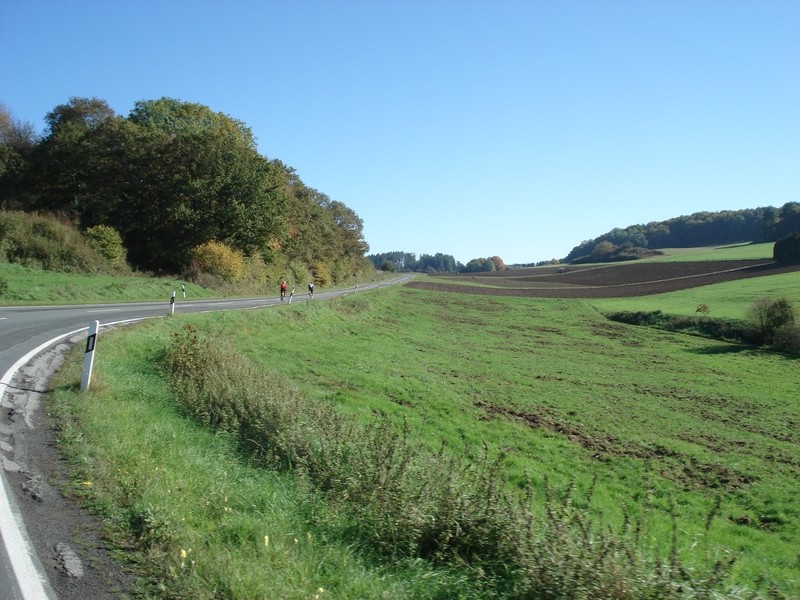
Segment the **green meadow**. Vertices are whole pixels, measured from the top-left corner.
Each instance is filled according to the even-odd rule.
[[[701,260],[746,260],[773,259],[774,242],[766,243],[751,243],[709,247],[691,248],[662,248],[663,256],[652,257],[642,260],[647,261],[660,261],[679,262]]]
[[[142,575],[142,593],[160,597],[231,598],[508,598],[472,568],[407,556],[395,562],[382,559],[349,534],[355,527],[332,507],[345,501],[308,493],[308,480],[288,470],[266,468],[244,458],[231,432],[210,432],[187,415],[192,405],[166,379],[163,360],[184,330],[224,346],[231,359],[250,364],[237,394],[269,381],[264,390],[281,389],[301,407],[325,407],[369,432],[392,424],[418,452],[457,457],[465,470],[488,457],[500,457],[502,489],[511,499],[530,491],[533,512],[546,512],[549,494],[561,495],[592,529],[619,531],[635,520],[637,551],[647,556],[678,556],[687,569],[707,569],[716,560],[733,560],[723,597],[746,597],[754,589],[766,597],[796,597],[800,592],[800,412],[797,396],[800,383],[798,358],[692,336],[608,322],[601,310],[660,310],[686,314],[705,301],[714,317],[743,315],[751,299],[765,294],[798,295],[797,274],[750,280],[646,298],[611,300],[534,299],[474,296],[391,287],[327,302],[307,302],[255,311],[187,315],[124,328],[100,336],[93,388],[85,395],[76,391],[81,357],[75,352],[59,377],[50,410],[61,425],[62,446],[74,468],[74,489],[105,517],[117,540],[138,540],[126,554]],[[679,588],[650,597],[694,597]],[[194,354],[182,361],[193,371]]]
[[[649,311],[660,310],[664,313],[678,315],[696,315],[701,304],[705,304],[709,309],[708,316],[713,317],[737,319],[745,319],[752,304],[762,298],[788,298],[796,305],[800,305],[800,272],[794,272],[764,277],[757,277],[643,297],[593,299],[586,302],[603,312],[628,311]]]

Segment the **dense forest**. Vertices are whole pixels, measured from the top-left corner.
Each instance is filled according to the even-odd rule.
[[[617,260],[631,260],[654,254],[660,248],[682,248],[731,244],[745,242],[765,242],[776,241],[800,232],[800,203],[788,202],[780,208],[768,207],[735,211],[701,212],[660,222],[652,222],[645,225],[635,225],[620,229],[616,228],[592,240],[585,241],[571,250],[562,262],[575,264],[589,262],[607,262]]]
[[[189,276],[213,267],[214,257],[260,263],[265,270],[302,279],[312,276],[322,285],[335,281],[345,282],[373,266],[363,255],[369,250],[363,236],[363,222],[352,209],[305,185],[294,170],[277,159],[269,159],[258,153],[252,132],[244,123],[202,105],[168,98],[138,101],[127,117],[117,115],[103,99],[73,98],[46,114],[46,129],[40,136],[30,124],[16,120],[0,105],[0,206],[1,210],[54,215],[84,231],[97,232],[100,226],[120,238],[129,266],[138,271]],[[221,272],[234,277],[238,270]]]

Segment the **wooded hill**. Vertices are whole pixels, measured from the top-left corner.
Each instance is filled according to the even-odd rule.
[[[345,281],[373,266],[363,256],[369,248],[363,237],[363,222],[351,208],[304,184],[294,169],[258,153],[252,131],[244,123],[202,105],[168,98],[138,101],[127,117],[117,115],[103,99],[74,98],[55,108],[45,116],[47,128],[40,137],[29,124],[16,121],[0,105],[0,208],[7,211],[37,212],[55,215],[85,231],[98,226],[113,228],[122,240],[129,264],[136,270],[166,274],[185,274],[197,271],[198,249],[220,247],[240,258],[261,260],[266,267],[314,277],[322,286],[331,281]]]
[[[657,248],[681,248],[722,245],[746,242],[764,242],[777,241],[800,232],[800,203],[788,202],[780,208],[768,207],[735,211],[701,212],[664,221],[630,226],[623,229],[616,228],[592,240],[585,241],[573,248],[562,261],[574,264],[590,262],[607,262],[617,260],[631,260],[654,254]]]

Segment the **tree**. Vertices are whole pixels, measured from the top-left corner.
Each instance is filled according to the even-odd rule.
[[[796,311],[792,302],[786,298],[780,298],[776,300],[762,297],[751,305],[748,315],[750,324],[756,341],[760,343],[769,344],[773,343],[776,334],[781,328],[793,326],[796,320]]]
[[[174,253],[174,260],[164,253],[150,250],[144,258],[153,261],[158,268],[175,269],[183,263],[187,250],[210,239],[219,240],[244,253],[266,252],[268,240],[276,233],[279,226],[278,216],[285,204],[285,197],[276,191],[280,181],[270,163],[257,153],[252,134],[242,123],[200,105],[164,98],[156,101],[138,101],[129,119],[161,142],[155,152],[144,157],[144,164],[140,165],[138,183],[128,200],[133,203],[137,214],[142,217],[155,206],[160,206],[161,221],[154,224],[159,239],[169,239]],[[151,172],[158,173],[157,178],[150,177]]]
[[[794,202],[788,202],[781,207],[778,213],[778,217],[777,221],[773,227],[773,235],[772,239],[777,240],[783,237],[796,233],[800,233],[800,203]]]
[[[20,208],[21,179],[27,167],[29,159],[39,140],[39,136],[31,123],[18,120],[8,111],[4,105],[0,103],[0,206],[4,209]]]
[[[592,257],[597,260],[601,260],[609,258],[616,252],[618,248],[612,243],[608,241],[602,241],[595,247],[591,254]]]
[[[52,134],[64,127],[72,126],[84,130],[91,130],[98,127],[107,120],[116,116],[115,112],[111,108],[106,101],[96,98],[71,97],[66,104],[59,105],[46,115],[45,119]]]
[[[779,240],[775,244],[773,248],[773,256],[776,261],[784,263],[800,263],[800,233],[795,233]]]
[[[489,258],[477,258],[469,261],[464,268],[464,272],[491,272],[496,270],[496,264]]]
[[[414,267],[414,270],[427,272],[430,271],[441,273],[458,272],[458,266],[453,256],[440,253],[434,255],[422,254]]]
[[[303,184],[293,169],[276,160],[270,160],[258,154],[252,132],[244,123],[202,105],[168,98],[137,102],[127,118],[115,115],[106,102],[95,98],[72,98],[47,114],[47,133],[24,159],[12,152],[7,144],[0,143],[0,167],[14,163],[15,177],[10,177],[8,168],[0,173],[3,206],[58,214],[86,229],[102,225],[113,228],[121,235],[131,266],[144,270],[178,274],[188,267],[196,247],[215,240],[248,257],[257,256],[266,263],[280,263],[282,269],[299,260],[306,270],[320,264],[335,278],[347,278],[366,269],[363,254],[368,250],[361,219],[349,207]],[[0,139],[6,139],[12,120],[0,112]]]
[[[284,199],[277,191],[279,181],[270,162],[256,152],[252,134],[243,124],[205,107],[169,99],[137,103],[128,120],[114,115],[102,101],[73,99],[66,105],[61,105],[49,114],[50,133],[37,150],[29,174],[28,187],[36,193],[30,208],[61,213],[78,220],[84,229],[105,223],[121,233],[133,264],[141,269],[178,273],[189,264],[191,250],[209,240],[218,240],[248,255],[266,251],[270,238],[276,234]]]
[[[415,254],[399,251],[376,254],[372,254],[367,257],[373,264],[376,269],[381,269],[386,262],[391,262],[394,266],[393,272],[407,272],[414,271],[417,267],[417,260]]]

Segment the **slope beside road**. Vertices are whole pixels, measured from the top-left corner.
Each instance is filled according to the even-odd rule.
[[[92,516],[63,493],[60,486],[68,481],[67,468],[56,448],[53,428],[43,407],[46,400],[50,378],[63,362],[65,352],[75,344],[85,344],[87,327],[95,320],[101,321],[101,337],[110,328],[143,319],[167,316],[173,310],[177,313],[264,308],[282,304],[278,297],[185,302],[180,300],[173,306],[165,302],[128,304],[45,307],[0,307],[0,400],[2,407],[0,418],[0,531],[0,600],[86,600],[129,597],[134,584],[121,562],[113,559],[100,534],[101,526]],[[355,292],[354,287],[315,293],[314,302]],[[405,282],[408,276],[388,282],[358,286],[359,292],[391,283]],[[309,301],[304,293],[295,297],[295,302]]]

